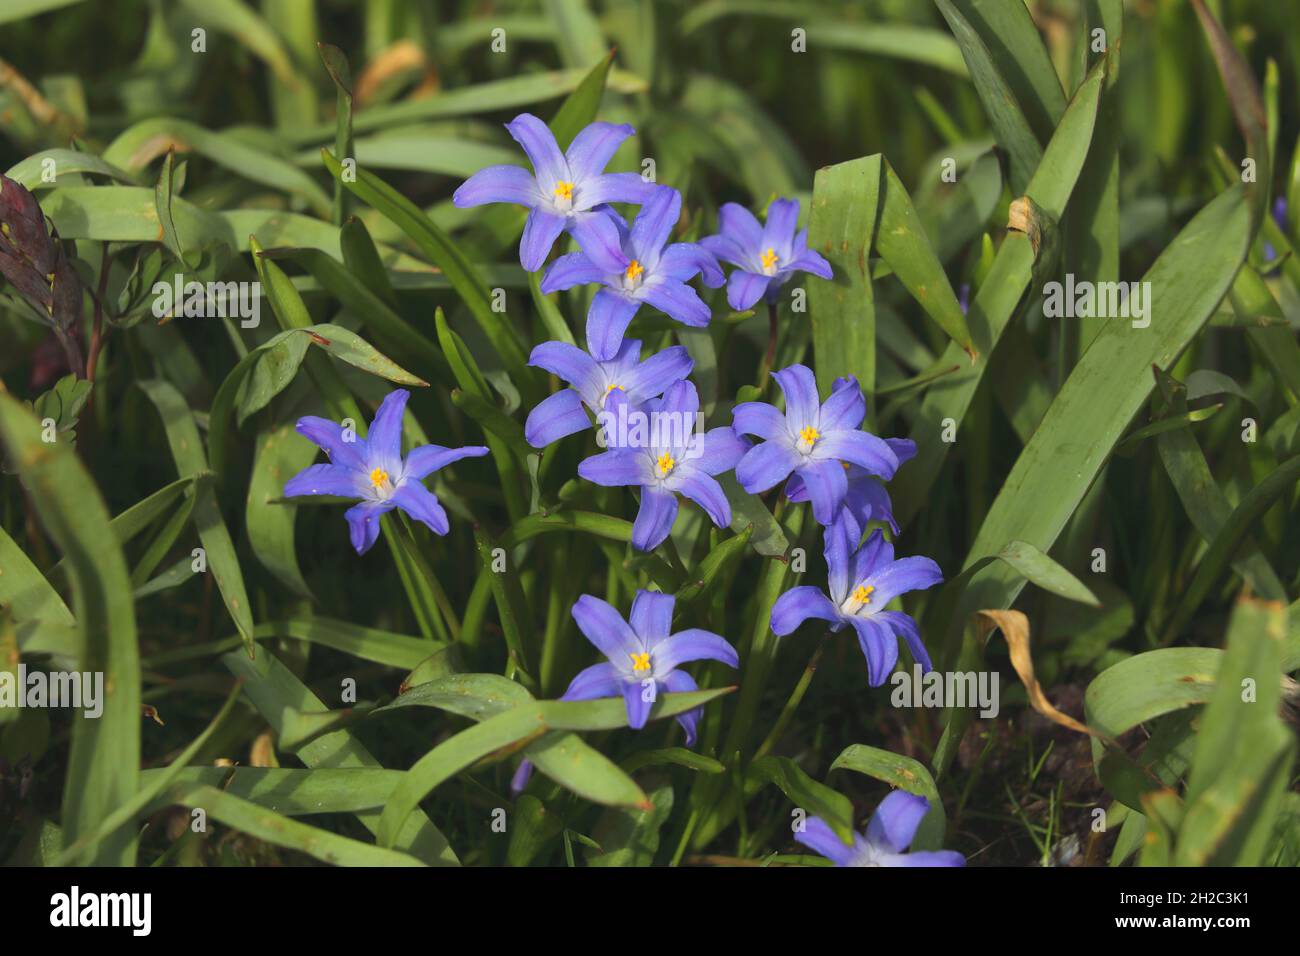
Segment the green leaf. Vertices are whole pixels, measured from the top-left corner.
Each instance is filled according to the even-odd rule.
[[[916,850],[934,850],[942,847],[946,829],[946,815],[942,801],[930,772],[918,760],[899,754],[862,744],[853,744],[843,750],[832,764],[830,770],[849,769],[887,783],[891,786],[924,797],[929,801],[930,809],[919,826],[910,848]]]
[[[651,791],[648,797],[651,807],[634,809],[612,808],[606,811],[597,824],[593,835],[601,850],[588,849],[585,855],[588,867],[607,867],[648,866],[652,864],[660,846],[660,831],[671,814],[674,803],[674,792],[670,785],[665,784]]]
[[[41,441],[41,423],[13,397],[0,393],[0,441],[17,468],[34,509],[50,537],[68,559],[74,599],[73,612],[80,634],[76,670],[104,674],[102,713],[96,718],[87,717],[83,709],[74,713],[62,808],[62,826],[69,844],[95,832],[105,819],[134,796],[139,786],[140,736],[140,672],[135,620],[126,565],[122,552],[109,526],[109,516],[100,493],[68,445]],[[78,862],[102,865],[134,865],[137,835],[129,831],[118,833],[78,857]],[[52,606],[47,596],[36,600],[47,608]],[[22,601],[26,611],[33,607],[30,599]]]
[[[138,385],[152,401],[162,420],[168,443],[180,477],[196,478],[194,489],[195,500],[193,516],[205,553],[209,571],[213,576],[226,607],[250,655],[254,652],[253,623],[241,568],[228,530],[220,511],[205,460],[203,446],[192,412],[179,392],[167,381],[154,379],[138,381]]]
[[[1052,545],[1153,385],[1146,372],[1153,364],[1167,369],[1205,322],[1230,283],[1248,245],[1249,214],[1239,187],[1216,198],[1189,224],[1143,278],[1166,320],[1142,329],[1117,321],[1108,323],[1059,392],[1044,419],[1021,454],[988,513],[968,557],[967,566],[1007,540],[1020,540],[1046,552]],[[1024,583],[1015,573],[993,565],[977,574],[967,591],[968,609],[1008,607]]]
[[[308,466],[316,457],[318,448],[296,432],[293,425],[287,423],[263,431],[258,435],[245,507],[245,523],[250,545],[254,553],[271,574],[291,591],[310,600],[315,598],[299,567],[294,542],[294,524],[297,508],[291,504],[271,504],[282,495],[285,482]]]
[[[783,791],[797,808],[805,811],[807,815],[822,818],[847,844],[854,838],[852,803],[845,797],[829,787],[814,780],[788,757],[766,756],[755,760],[748,770],[749,775],[773,784]]]
[[[928,390],[911,436],[918,445],[917,457],[906,466],[908,481],[892,489],[895,516],[905,525],[926,499],[952,444],[943,440],[942,422],[949,417],[960,425],[988,366],[995,346],[1009,322],[1033,275],[1037,251],[1023,232],[1009,231],[966,316],[978,357],[972,364],[956,343],[945,349],[940,361],[945,368],[960,364],[961,369],[944,379],[944,388]],[[1097,64],[1076,92],[1028,186],[1027,196],[1053,218],[1059,219],[1073,191],[1092,138],[1105,72],[1105,60]],[[999,541],[997,546],[1017,535],[1009,535]]]
[[[1223,661],[1199,731],[1186,793],[1186,811],[1176,838],[1174,864],[1194,866],[1262,866],[1295,760],[1296,740],[1278,715],[1281,693],[1279,680],[1287,615],[1279,602],[1239,601],[1232,616]]]
[[[357,167],[355,177],[344,179],[340,162],[327,151],[323,151],[324,160],[332,175],[341,180],[348,189],[401,228],[447,277],[486,335],[508,370],[521,384],[530,380],[531,375],[526,366],[526,356],[517,333],[504,314],[492,310],[488,289],[477,269],[439,227],[409,200],[366,169]]]
[[[829,391],[832,381],[843,376],[855,376],[866,395],[872,396],[875,384],[875,341],[876,329],[874,296],[868,261],[879,214],[882,168],[879,154],[820,168],[816,174],[808,223],[808,246],[825,256],[834,274],[830,281],[812,277],[807,280],[818,385],[823,392]]]
[[[320,711],[326,706],[266,648],[255,661],[240,653],[223,654],[222,662],[236,677],[244,679],[244,691],[274,732],[281,732],[286,711]],[[311,740],[296,751],[296,756],[309,768],[381,770],[381,764],[345,728]],[[459,865],[459,861],[443,835],[417,807],[389,845],[408,851],[430,865]],[[361,823],[373,832],[377,832],[379,817],[377,808],[355,809]]]

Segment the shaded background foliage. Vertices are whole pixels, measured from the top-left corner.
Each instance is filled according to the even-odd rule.
[[[616,861],[756,860],[787,853],[790,805],[815,806],[824,783],[850,798],[857,823],[903,773],[845,749],[865,744],[930,766],[947,816],[947,842],[978,863],[1123,862],[1149,829],[1180,862],[1297,862],[1297,800],[1289,753],[1266,718],[1236,730],[1260,742],[1257,764],[1233,764],[1197,731],[1249,718],[1210,700],[1219,657],[1141,657],[1161,648],[1218,648],[1240,633],[1225,663],[1247,677],[1297,667],[1295,613],[1234,603],[1242,590],[1289,603],[1300,585],[1300,530],[1294,518],[1300,364],[1297,241],[1300,6],[1255,0],[1207,4],[1260,89],[1267,130],[1258,144],[1234,122],[1232,99],[1251,92],[1224,79],[1193,5],[1177,0],[1123,3],[1123,36],[1092,124],[1059,149],[1079,180],[1050,171],[1060,260],[1041,255],[1025,305],[980,300],[984,282],[1024,239],[1005,229],[1020,155],[973,79],[952,13],[973,23],[1041,154],[1095,56],[1086,39],[1120,4],[1099,2],[1018,1],[793,3],[735,0],[506,3],[146,2],[52,4],[20,0],[1,25],[0,168],[69,144],[122,170],[34,188],[86,286],[83,345],[93,337],[94,293],[110,260],[101,353],[91,403],[74,394],[58,343],[13,301],[0,302],[5,390],[54,414],[75,448],[112,516],[181,478],[196,475],[123,548],[134,588],[143,698],[167,719],[140,730],[144,767],[166,766],[202,730],[228,694],[238,631],[249,631],[325,702],[351,676],[363,701],[387,701],[424,655],[420,647],[369,633],[330,646],[301,637],[313,617],[415,636],[423,624],[385,547],[358,560],[333,509],[267,504],[274,485],[307,462],[283,429],[301,413],[354,405],[366,417],[388,387],[362,369],[335,363],[337,407],[319,376],[304,375],[235,422],[193,462],[175,448],[201,432],[236,361],[276,333],[269,292],[258,331],[196,318],[156,326],[139,278],[184,267],[205,279],[293,278],[274,312],[356,331],[432,388],[416,390],[411,409],[432,442],[477,445],[484,428],[448,390],[467,387],[443,362],[454,328],[486,376],[488,402],[520,422],[546,382],[512,379],[488,332],[428,264],[449,268],[373,206],[338,190],[318,151],[335,146],[339,97],[316,44],[336,45],[348,59],[359,162],[420,208],[510,301],[509,321],[528,345],[553,336],[513,255],[519,222],[499,210],[454,210],[450,191],[482,164],[517,161],[500,123],[526,108],[548,120],[611,46],[618,51],[598,115],[638,127],[612,168],[637,169],[643,156],[685,197],[684,236],[709,233],[725,200],[761,211],[776,194],[812,202],[819,168],[881,153],[911,198],[953,290],[979,314],[1000,307],[1009,330],[987,343],[957,436],[924,477],[907,465],[890,487],[906,514],[899,553],[932,555],[950,577],[1021,538],[1056,561],[1029,559],[1033,589],[998,581],[1005,561],[912,606],[939,661],[1001,672],[1002,715],[967,725],[946,712],[890,708],[886,690],[869,693],[851,642],[830,641],[810,691],[770,749],[793,760],[741,778],[820,640],[806,631],[771,648],[763,602],[773,558],[738,550],[695,615],[758,660],[739,680],[755,697],[711,704],[700,765],[641,768],[635,778],[657,807],[647,822],[550,789],[515,805],[516,828],[496,839],[482,821],[507,799],[508,765],[456,776],[423,805],[464,862],[564,862],[589,839],[607,849],[654,841]],[[565,533],[534,538],[504,599],[481,585],[480,548],[516,526],[493,460],[461,463],[438,491],[454,514],[449,537],[414,536],[458,616],[479,635],[420,675],[503,670],[509,633],[496,602],[521,609],[528,648],[555,647],[537,696],[554,697],[589,656],[566,612],[578,592],[622,595],[662,572],[615,541]],[[1041,283],[1069,271],[1098,280],[1142,278],[1182,231],[1198,244],[1160,284],[1154,313],[1162,328],[1176,300],[1192,324],[1137,382],[1081,377],[1077,388],[1140,397],[1133,421],[1093,421],[1064,387],[1102,325],[1047,321],[1036,307]],[[875,332],[864,368],[874,431],[935,443],[952,374],[949,337],[896,276],[906,265],[874,245],[872,302],[826,318],[828,342],[854,322]],[[56,712],[5,725],[0,856],[44,860],[80,784],[69,722]],[[1003,644],[962,632],[967,612],[1014,602],[1030,620],[1036,676],[1058,707],[1121,740],[1137,771],[1031,710]],[[768,339],[764,318],[731,316],[717,295],[713,327],[692,343],[701,391],[716,417],[757,378]],[[356,215],[379,246],[388,278],[348,267],[425,341],[418,349],[334,288],[305,252],[250,258],[248,231],[267,249],[322,248],[337,259],[344,215]],[[314,767],[295,742],[312,735],[240,702],[189,761]],[[244,824],[203,842],[159,812],[140,843],[140,861],[303,862],[293,842],[277,849]],[[1098,440],[1099,479],[1059,489],[1069,522],[1037,542],[1034,522],[1060,504],[1015,489],[1054,487],[1029,442],[1052,448],[1045,423]],[[468,721],[409,709],[349,725],[382,766],[405,769]],[[39,503],[8,477],[0,492],[6,535],[66,595],[60,543]],[[630,496],[568,482],[582,449],[572,441],[544,463],[539,492],[547,508],[633,516]],[[228,583],[187,573],[204,507],[223,515],[247,600],[234,612]],[[1114,704],[1160,690],[1193,666],[1209,670],[1204,692],[1117,724]],[[681,742],[665,723],[638,734],[596,731],[587,740],[617,762]],[[817,316],[783,311],[778,366],[815,354]],[[1194,806],[1251,806],[1264,834],[1206,834]],[[178,241],[160,221],[172,197],[227,216],[223,243],[178,212]],[[1240,157],[1270,153],[1259,184],[1187,224],[1236,178]],[[94,213],[76,189],[118,189],[147,188],[146,203]],[[1251,787],[1208,804],[1190,762]],[[347,804],[308,823],[357,840],[371,839]],[[1043,583],[1060,566],[1087,585],[1103,607],[1067,599]],[[818,536],[780,511],[786,534],[811,554],[807,584],[822,574]],[[726,537],[692,529],[685,557],[691,569]],[[733,760],[735,710],[749,705],[761,715]],[[1034,44],[1000,48],[999,16],[1030,30]],[[557,299],[572,329],[581,330],[582,291]],[[669,343],[669,325],[641,317],[632,333]],[[156,409],[170,403],[188,424],[165,430]],[[516,462],[515,494],[531,492],[525,457]],[[946,156],[962,171],[956,187],[938,178]],[[191,53],[193,27],[207,28],[206,53]],[[1110,810],[1106,835],[1091,828],[1096,807]],[[1061,103],[1033,96],[1054,76]],[[1245,235],[1246,204],[1268,216]],[[806,31],[807,53],[791,51],[793,29]],[[505,29],[506,51],[491,52],[492,29]],[[1258,423],[1258,441],[1243,441],[1243,418]],[[138,382],[170,382],[164,401]],[[284,459],[254,458],[264,442]],[[744,791],[745,813],[723,810]]]

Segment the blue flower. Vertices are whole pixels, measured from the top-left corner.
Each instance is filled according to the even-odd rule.
[[[943,580],[939,566],[930,558],[915,556],[894,560],[894,548],[877,528],[859,548],[860,529],[853,516],[843,509],[833,524],[825,530],[824,552],[828,568],[828,594],[813,586],[798,586],[782,594],[773,605],[770,622],[773,633],[785,637],[810,617],[826,621],[834,633],[847,624],[854,629],[868,666],[869,686],[882,685],[898,661],[898,637],[904,638],[913,657],[926,673],[933,667],[914,619],[904,612],[884,609],[900,594],[932,587]]]
[[[651,551],[664,541],[670,533],[678,511],[677,493],[697,503],[719,528],[731,524],[731,509],[723,490],[713,476],[734,469],[749,445],[728,426],[718,427],[701,434],[694,430],[700,404],[694,384],[681,380],[670,387],[661,402],[648,402],[639,409],[623,406],[630,411],[617,422],[608,411],[601,418],[606,434],[615,434],[609,451],[585,459],[578,467],[578,475],[601,486],[641,486],[640,507],[633,526],[632,545],[641,551]],[[625,423],[633,415],[644,416],[629,429]]]
[[[604,213],[592,211],[610,202],[643,203],[657,187],[635,173],[607,173],[602,172],[621,144],[634,133],[633,126],[596,122],[589,125],[574,138],[566,153],[561,152],[551,130],[537,117],[523,112],[505,127],[523,148],[533,166],[534,172],[512,165],[489,166],[472,175],[454,194],[452,203],[462,208],[497,202],[517,203],[530,209],[520,245],[520,262],[528,272],[540,269],[556,240],[565,229],[580,228],[583,223]]]
[[[560,699],[570,701],[623,697],[630,728],[643,728],[660,692],[683,693],[699,690],[691,675],[678,669],[682,664],[700,660],[715,660],[737,669],[740,658],[732,645],[716,633],[694,628],[671,633],[675,596],[639,589],[633,600],[629,621],[604,600],[585,594],[578,598],[571,613],[581,632],[608,660],[587,668],[575,676]],[[676,716],[686,735],[686,746],[694,746],[701,707]],[[511,790],[517,794],[526,785],[533,765],[525,759],[512,779]]]
[[[845,844],[829,825],[819,818],[811,817],[805,821],[803,831],[794,833],[795,840],[842,867],[965,867],[965,858],[957,851],[925,851],[905,852],[912,842],[919,825],[930,809],[929,801],[924,797],[901,790],[894,790],[881,802],[869,823],[865,834],[854,834],[853,844]]]
[[[805,366],[795,365],[772,374],[785,395],[786,409],[784,415],[771,405],[759,402],[742,403],[734,409],[733,426],[738,433],[754,435],[764,441],[751,448],[735,469],[738,481],[750,494],[766,491],[795,472],[811,500],[816,521],[828,526],[845,501],[849,487],[844,465],[853,465],[887,480],[892,478],[901,461],[891,444],[859,428],[865,414],[865,401],[857,381],[851,377],[837,379],[825,404],[820,402],[813,372]]]
[[[624,401],[634,406],[661,395],[670,386],[690,374],[694,363],[683,346],[665,348],[644,361],[640,360],[641,342],[626,339],[611,360],[600,361],[573,345],[556,341],[540,344],[530,355],[529,364],[550,371],[571,386],[555,393],[535,406],[525,422],[525,438],[533,447],[542,448],[562,438],[592,426],[584,405],[595,415]]]
[[[402,418],[410,392],[399,388],[386,396],[376,412],[367,439],[357,438],[334,422],[313,415],[300,418],[295,429],[327,453],[330,463],[311,465],[285,483],[285,496],[329,495],[360,499],[360,503],[345,512],[353,545],[359,555],[367,552],[378,538],[380,516],[396,507],[443,536],[449,531],[448,516],[435,495],[424,486],[421,479],[462,458],[485,456],[490,450],[482,446],[451,448],[430,444],[414,448],[403,458],[401,451]]]
[[[821,254],[807,248],[807,229],[795,232],[800,208],[798,200],[778,199],[770,204],[765,225],[761,225],[749,210],[735,203],[724,203],[719,212],[719,234],[701,239],[700,244],[719,258],[738,267],[730,275],[727,286],[728,303],[736,311],[748,310],[764,297],[773,303],[781,286],[797,271],[809,272],[824,279],[831,279],[833,274],[829,264]]]
[[[887,522],[896,536],[899,532],[899,527],[893,515],[891,499],[883,484],[871,473],[857,465],[849,464],[846,468],[847,490],[843,507],[847,509],[863,529],[874,521]],[[901,465],[916,455],[916,443],[909,439],[885,438],[885,442],[893,450]],[[801,477],[796,473],[790,477],[785,489],[786,498],[794,502],[804,502],[809,500],[809,492]]]
[[[721,287],[724,276],[713,255],[692,242],[664,246],[680,214],[682,199],[679,191],[660,185],[638,213],[630,229],[622,219],[611,212],[603,217],[593,217],[579,236],[581,251],[560,257],[550,266],[540,287],[543,293],[565,290],[576,285],[597,283],[603,286],[593,298],[587,317],[586,337],[589,350],[598,359],[610,359],[616,353],[629,323],[644,302],[688,326],[706,327],[712,311],[685,282],[700,272],[707,287]]]

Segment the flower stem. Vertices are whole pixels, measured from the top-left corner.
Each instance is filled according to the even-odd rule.
[[[766,755],[780,738],[787,728],[809,687],[829,639],[829,633],[820,641],[773,727],[755,753],[755,759]]]
[[[765,387],[775,360],[778,331],[778,306],[775,300],[767,303],[768,307],[769,327],[769,334],[767,347],[757,385],[761,391]]]

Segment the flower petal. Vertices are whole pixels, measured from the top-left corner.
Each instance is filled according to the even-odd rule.
[[[543,121],[530,113],[522,113],[505,126],[510,135],[521,145],[533,166],[539,188],[547,193],[560,181],[572,182],[573,178],[564,155],[560,151],[553,133]]]
[[[534,175],[524,168],[511,165],[496,165],[486,167],[475,173],[456,190],[453,196],[453,203],[456,207],[463,208],[501,202],[533,207],[539,203],[541,195]]]
[[[729,202],[722,205],[719,210],[719,234],[735,243],[747,255],[757,257],[763,234],[763,227],[749,209],[736,203]]]
[[[894,453],[898,460],[900,465],[915,457],[917,453],[917,446],[916,442],[910,439],[890,438],[883,439]]]
[[[675,494],[650,486],[644,486],[642,490],[640,505],[633,527],[632,536],[632,544],[637,550],[652,551],[666,540],[671,532],[678,510],[678,502]],[[643,461],[647,460],[641,455]]]
[[[685,671],[673,671],[665,676],[662,680],[665,690],[670,693],[688,693],[698,690],[698,686],[692,677]],[[685,732],[685,745],[692,748],[696,742],[698,722],[703,713],[703,707],[698,707],[677,715],[676,720]]]
[[[661,350],[635,366],[623,377],[622,385],[629,402],[638,405],[650,398],[660,395],[675,382],[686,378],[693,369],[695,363],[684,346],[673,346]]]
[[[758,246],[760,253],[770,248],[780,256],[781,265],[786,265],[791,256],[800,208],[799,201],[791,199],[776,199],[769,205],[766,220]]]
[[[852,517],[842,510],[826,528],[824,534],[824,555],[828,568],[828,590],[834,602],[841,603],[847,598],[849,590],[856,583],[850,579],[851,558],[858,549],[860,530]]]
[[[354,431],[349,432],[351,440],[345,439],[342,426],[335,422],[316,416],[304,416],[297,421],[296,430],[309,440],[323,449],[329,456],[331,463],[359,470],[364,470],[367,444],[364,439],[357,437]]]
[[[755,446],[747,452],[735,468],[736,478],[747,492],[754,494],[766,491],[787,477],[800,464],[800,457],[787,441],[766,441]]]
[[[692,327],[701,328],[707,326],[711,318],[711,310],[694,289],[680,281],[663,276],[656,276],[653,280],[643,285],[640,291],[642,299],[655,308],[676,320]]]
[[[726,528],[731,524],[731,507],[720,484],[712,477],[699,470],[683,470],[680,475],[674,474],[671,486],[672,490],[679,492],[703,509],[717,527]]]
[[[583,253],[600,273],[600,282],[614,274],[622,274],[631,262],[622,245],[627,233],[626,223],[607,206],[602,209],[588,213],[578,213],[573,216],[569,227],[571,234],[578,243]]]
[[[682,199],[680,192],[668,186],[658,186],[633,220],[630,232],[631,244],[645,265],[645,259],[657,264],[661,252],[672,230],[680,218]]]
[[[585,399],[594,400],[603,390],[601,371],[596,361],[586,352],[572,344],[558,341],[549,341],[536,346],[530,354],[528,365],[541,368],[555,375],[576,389]]]
[[[398,487],[389,500],[407,514],[424,524],[437,535],[446,535],[449,530],[449,521],[445,510],[435,495],[418,480],[407,480]]]
[[[868,667],[868,682],[871,687],[881,686],[895,667],[898,659],[898,644],[897,639],[887,625],[868,616],[850,615],[848,620],[855,630]]]
[[[585,594],[579,597],[571,609],[571,613],[580,630],[594,646],[609,659],[621,673],[625,667],[630,669],[632,653],[641,651],[642,645],[630,627],[615,608],[604,600]]]
[[[897,855],[886,865],[898,867],[963,867],[967,864],[965,858],[958,851],[941,850],[937,851],[920,851]]]
[[[550,264],[540,284],[540,290],[544,295],[566,290],[576,285],[593,284],[601,282],[606,273],[598,268],[584,252],[577,252],[560,256]]]
[[[733,428],[740,433],[753,435],[764,440],[777,440],[790,444],[792,437],[785,416],[774,406],[767,403],[757,401],[740,403],[733,410]]]
[[[646,484],[653,479],[652,467],[645,453],[639,449],[616,448],[589,457],[580,462],[577,470],[580,477],[599,485],[608,487]]]
[[[380,529],[380,516],[396,506],[390,499],[382,502],[366,501],[354,506],[346,511],[344,516],[349,525],[351,541],[358,554],[365,554],[373,545],[377,539]]]
[[[878,806],[869,823],[866,833],[869,843],[893,853],[903,853],[910,845],[921,822],[930,810],[930,803],[925,797],[902,790],[894,790],[886,796]]]
[[[865,431],[840,430],[827,432],[814,446],[812,456],[817,461],[839,461],[857,465],[870,473],[888,480],[893,477],[898,467],[898,461],[892,450],[885,441]]]
[[[378,407],[368,433],[367,442],[370,460],[369,464],[381,467],[395,479],[401,472],[401,443],[403,415],[410,393],[404,389],[396,389],[388,394]]]
[[[815,376],[811,369],[803,365],[797,364],[772,373],[773,377],[781,388],[785,397],[786,405],[785,413],[790,433],[797,436],[804,427],[819,428],[820,403]]]
[[[624,680],[617,668],[611,663],[607,661],[590,666],[579,672],[571,681],[566,690],[559,699],[567,701],[577,701],[620,696]]]
[[[860,385],[855,377],[847,376],[836,380],[832,388],[831,394],[821,408],[819,419],[819,430],[826,432],[858,429],[865,417],[866,405]]]
[[[787,270],[794,271],[802,271],[810,273],[824,279],[829,280],[833,278],[833,270],[827,260],[819,253],[813,250],[805,250],[790,260],[786,266]]]
[[[802,830],[796,829],[793,835],[795,841],[811,849],[816,853],[832,861],[839,866],[848,866],[855,855],[855,845],[845,844],[826,822],[817,817],[810,817],[803,821]]]
[[[601,174],[622,143],[636,132],[630,124],[616,124],[605,122],[592,122],[575,136],[565,154],[570,173],[579,181]]]
[[[541,268],[555,243],[567,224],[564,216],[534,208],[529,212],[521,238],[519,250],[521,266],[528,272],[534,272]]]
[[[525,438],[532,447],[541,449],[560,439],[591,427],[591,421],[577,391],[571,388],[565,388],[549,396],[532,409],[525,422]]]
[[[532,775],[534,768],[533,763],[527,759],[523,759],[516,771],[512,776],[510,784],[510,790],[512,797],[517,797],[526,787]]]
[[[932,663],[927,650],[922,642],[918,627],[914,619],[909,615],[900,611],[883,611],[876,614],[877,619],[881,620],[893,628],[896,634],[903,637],[914,660],[921,665],[923,673],[928,673],[932,669]]]
[[[604,361],[613,359],[617,354],[627,328],[639,307],[638,302],[608,289],[600,289],[594,296],[588,313],[586,325],[586,336],[588,348],[596,359]]]
[[[896,537],[900,532],[892,511],[892,503],[888,493],[882,483],[854,466],[850,468],[848,476],[848,491],[845,501],[845,505],[864,528],[871,521],[883,521],[889,524]]]
[[[602,204],[619,202],[640,205],[648,201],[659,186],[654,183],[645,181],[638,173],[628,172],[626,173],[608,173],[582,181],[575,191],[574,199],[575,209],[586,211]]]
[[[669,635],[675,603],[675,596],[639,588],[633,600],[629,618],[629,622],[633,630],[645,643],[648,648],[652,648],[656,643]]]
[[[808,491],[815,520],[821,525],[828,525],[833,521],[844,502],[847,491],[847,479],[843,466],[837,461],[833,460],[805,461],[797,470]]]
[[[876,529],[868,537],[866,541],[852,556],[849,574],[852,585],[866,582],[879,570],[894,562],[894,548],[892,543],[886,540],[880,530]],[[873,596],[874,606],[881,606],[885,603]]]
[[[771,614],[770,623],[773,632],[779,636],[785,636],[791,633],[807,620],[813,618],[834,624],[840,622],[841,616],[839,610],[823,592],[813,586],[798,586],[783,593],[774,604]]]
[[[734,647],[719,635],[702,629],[694,628],[681,631],[666,638],[654,648],[652,659],[656,672],[661,673],[674,670],[682,664],[700,660],[715,660],[734,668],[739,668],[739,657]]]
[[[481,457],[490,453],[486,446],[467,446],[452,448],[431,444],[414,448],[407,454],[404,475],[409,479],[421,479],[455,462],[468,457]]]
[[[885,606],[897,596],[913,591],[927,589],[943,581],[941,569],[931,558],[920,556],[910,556],[892,562],[867,578],[868,583],[874,586],[876,590],[872,595],[872,603],[878,606]]]
[[[742,311],[750,309],[767,294],[775,278],[737,268],[730,273],[727,284],[727,302],[733,310]]]
[[[710,288],[718,288],[724,283],[725,277],[714,254],[700,243],[675,243],[666,247],[661,255],[655,273],[685,282],[699,273],[705,285]]]
[[[640,729],[644,727],[658,692],[658,686],[652,678],[648,677],[640,681],[624,681],[623,691],[629,726],[633,729]]]
[[[352,498],[365,497],[369,490],[369,484],[363,472],[331,463],[322,463],[309,466],[286,482],[283,493],[287,497],[318,495],[330,495]]]
[[[698,449],[699,454],[693,457],[688,453],[688,458],[698,470],[707,475],[714,476],[733,470],[750,448],[749,443],[730,426],[720,426],[709,430],[703,435],[702,440],[693,443],[692,450]]]

